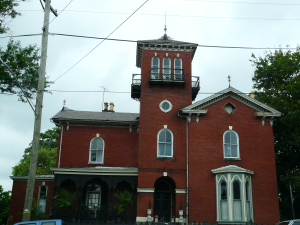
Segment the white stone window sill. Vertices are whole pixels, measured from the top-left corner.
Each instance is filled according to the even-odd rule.
[[[227,158],[223,158],[223,160],[229,160],[240,161],[242,159],[240,158],[233,158],[225,157]]]
[[[169,156],[158,156],[155,158],[160,159],[174,159],[174,157],[172,156],[167,157]]]
[[[93,164],[100,165],[98,164],[102,165],[105,163],[101,162],[88,162],[88,164]]]

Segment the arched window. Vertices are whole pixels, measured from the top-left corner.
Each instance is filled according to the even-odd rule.
[[[163,79],[170,79],[171,69],[171,59],[169,57],[165,57],[163,60]]]
[[[242,217],[241,200],[241,191],[240,182],[236,180],[236,181],[233,182],[233,216],[235,221],[241,221]]]
[[[151,74],[151,78],[154,79],[158,79],[159,77],[159,73],[160,61],[158,57],[156,56],[152,58]]]
[[[181,80],[182,78],[182,62],[181,58],[177,57],[176,59],[175,57],[174,64],[174,71],[175,79],[177,80]]]
[[[228,218],[228,202],[227,187],[227,183],[224,181],[223,180],[220,184],[220,201],[221,215],[221,219],[223,220],[227,220]]]
[[[40,185],[39,196],[39,211],[41,212],[45,212],[46,205],[47,191],[47,186],[43,185],[41,187]]]
[[[238,158],[240,157],[239,152],[239,143],[238,136],[236,132],[232,130],[229,130],[225,132],[223,137],[224,151],[224,158]]]
[[[172,157],[173,155],[173,135],[171,131],[167,129],[163,129],[159,131],[158,136],[158,145],[157,156],[160,157]]]
[[[104,142],[102,138],[96,137],[97,138],[93,138],[90,144],[90,157],[89,161],[92,162],[99,163],[103,163],[104,149]]]
[[[92,211],[93,213],[92,217],[96,218],[97,212],[97,211],[101,205],[101,186],[97,184],[89,184],[87,187],[87,199],[86,197],[87,205],[88,209]]]

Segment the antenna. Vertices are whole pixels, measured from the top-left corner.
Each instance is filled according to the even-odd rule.
[[[231,87],[230,84],[231,80],[231,76],[229,74],[228,76],[227,79],[228,77],[229,87]]]
[[[102,89],[103,87],[103,96],[102,109],[103,111],[104,101],[105,91],[109,91],[105,86],[101,86]]]
[[[165,29],[164,27],[165,35],[167,30],[166,25],[166,11],[165,13]]]

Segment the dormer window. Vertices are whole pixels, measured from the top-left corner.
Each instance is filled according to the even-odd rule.
[[[169,57],[165,57],[163,60],[163,79],[170,79],[171,73],[171,59]]]
[[[177,57],[176,59],[175,57],[174,64],[174,76],[176,80],[181,80],[182,78],[182,62],[181,58]]]

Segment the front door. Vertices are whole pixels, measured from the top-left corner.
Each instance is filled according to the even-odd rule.
[[[159,221],[164,221],[168,222],[170,221],[171,213],[171,192],[159,191],[155,191],[154,196],[154,212],[153,216],[158,215]]]

